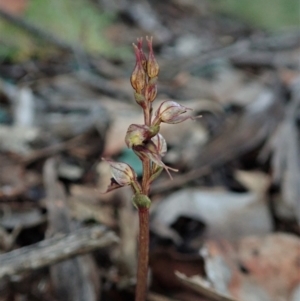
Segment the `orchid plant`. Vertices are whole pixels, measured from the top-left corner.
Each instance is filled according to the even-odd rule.
[[[171,178],[170,171],[178,171],[162,163],[162,157],[167,153],[167,144],[163,136],[159,133],[161,123],[176,124],[184,121],[188,119],[195,119],[191,115],[187,114],[190,109],[171,100],[163,101],[153,116],[152,104],[157,95],[157,83],[159,71],[159,66],[154,55],[152,43],[152,38],[146,37],[149,52],[147,58],[143,51],[143,38],[138,38],[137,45],[133,44],[136,59],[136,63],[130,79],[134,92],[134,96],[137,104],[141,106],[144,116],[144,124],[131,124],[128,129],[125,138],[126,145],[134,151],[141,161],[143,166],[143,173],[141,182],[138,180],[135,172],[132,167],[125,163],[116,162],[105,160],[110,164],[112,176],[110,184],[107,189],[107,192],[129,185],[133,191],[133,204],[137,208],[139,216],[138,266],[135,301],[145,301],[147,290],[147,282],[149,251],[149,210],[151,203],[149,196],[150,184],[159,176],[164,168]]]

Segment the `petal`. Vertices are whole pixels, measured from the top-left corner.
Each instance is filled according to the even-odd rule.
[[[151,141],[150,141],[144,146],[139,146],[135,148],[135,152],[139,153],[140,156],[145,156],[151,160],[153,162],[159,166],[163,167],[166,171],[172,180],[172,177],[169,171],[170,170],[177,172],[179,170],[175,169],[174,169],[166,165],[162,162],[161,157],[157,149],[155,144]]]
[[[189,119],[193,120],[196,118],[192,116],[186,116],[181,115],[174,117],[174,118],[166,123],[171,124],[175,124],[180,123],[184,121]]]
[[[131,148],[134,146],[140,145],[144,143],[145,140],[149,139],[150,135],[150,131],[149,127],[145,125],[131,124],[128,129],[125,138],[125,142],[128,147]]]
[[[119,185],[115,180],[114,178],[111,178],[111,182],[107,188],[107,190],[103,193],[107,193],[109,192],[117,189],[120,188],[124,187],[123,185]]]
[[[128,185],[135,181],[137,177],[135,172],[134,171],[129,165],[125,163],[117,162],[112,161],[103,159],[104,160],[110,164],[111,169],[111,173],[113,178],[116,182],[118,184],[122,186]]]
[[[152,141],[155,145],[157,149],[160,156],[162,157],[166,154],[167,150],[167,145],[166,141],[163,136],[159,133],[151,139]]]

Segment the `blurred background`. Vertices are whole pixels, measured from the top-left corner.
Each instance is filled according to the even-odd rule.
[[[172,32],[172,21],[176,24],[176,14],[183,10],[187,14],[189,10],[194,13],[198,12],[197,28],[181,28],[185,34],[194,33],[199,35],[206,29],[200,26],[205,20],[214,15],[224,19],[230,16],[245,25],[273,32],[296,29],[299,25],[299,2],[295,0],[236,1],[232,0],[195,1],[191,0],[167,1],[166,5],[156,1],[151,1],[150,6],[156,13],[154,18],[153,12],[147,19],[142,13],[141,7],[146,5],[139,1],[86,1],[82,0],[72,1],[67,0],[61,1],[55,0],[51,1],[31,0],[1,0],[0,4],[2,9],[16,16],[23,18],[31,24],[36,26],[59,39],[63,39],[65,43],[81,45],[85,50],[98,55],[102,54],[111,57],[124,57],[129,56],[128,49],[128,43],[123,43],[127,39],[134,39],[137,33],[158,34],[155,30],[157,25],[163,25],[174,35],[172,39],[176,38],[176,32]],[[2,19],[0,25],[2,35],[1,46],[1,57],[8,60],[24,60],[36,55],[45,56],[49,55],[49,45],[42,44],[38,37],[32,33],[24,32],[24,28],[19,28],[13,22],[9,23]],[[123,21],[126,27],[119,31],[115,28],[121,27]],[[129,27],[136,25],[140,25],[133,29]],[[137,32],[142,29],[145,32]]]
[[[193,121],[189,120],[179,125],[162,125],[161,132],[169,145],[164,161],[167,165],[178,169],[171,180],[165,172],[153,183],[151,191],[152,206],[150,227],[151,241],[150,250],[149,301],[300,301],[300,295],[300,66],[300,5],[299,0],[79,0],[0,0],[0,301],[121,301],[134,300],[138,224],[136,211],[131,204],[131,191],[127,187],[103,195],[110,181],[110,170],[102,157],[129,163],[140,176],[143,168],[134,153],[126,148],[124,138],[129,124],[143,122],[143,114],[135,101],[129,79],[135,63],[132,45],[140,37],[153,36],[154,51],[160,67],[157,98],[154,103],[154,111],[164,99],[170,99],[192,109],[194,116],[203,116]]]

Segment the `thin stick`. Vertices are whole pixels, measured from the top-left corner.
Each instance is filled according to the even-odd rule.
[[[175,271],[175,274],[178,279],[188,287],[192,289],[194,291],[203,295],[213,301],[237,301],[237,299],[235,299],[229,296],[227,296],[217,291],[213,288],[209,286],[208,285],[206,281],[200,276],[196,276],[188,277],[182,273]]]
[[[75,256],[84,254],[100,248],[103,248],[118,242],[118,237],[113,232],[109,231],[103,226],[94,226],[90,228],[83,228],[72,233],[65,235],[56,236],[42,241],[41,242],[6,253],[0,255],[0,279],[13,276],[24,272],[34,270],[57,263]]]

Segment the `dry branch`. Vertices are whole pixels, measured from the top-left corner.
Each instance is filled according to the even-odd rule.
[[[41,268],[52,265],[75,256],[87,253],[97,249],[107,247],[119,241],[118,238],[113,232],[107,230],[105,227],[97,225],[89,228],[84,228],[67,235],[61,235],[50,238],[36,244],[25,247],[0,255],[0,279],[13,276],[24,272]]]
[[[237,300],[228,296],[224,295],[220,293],[214,289],[206,285],[206,283],[204,279],[203,279],[199,276],[196,281],[193,277],[190,278],[183,274],[177,271],[178,272],[175,272],[176,277],[184,284],[188,287],[192,289],[194,291],[208,298],[212,301],[237,301]]]

